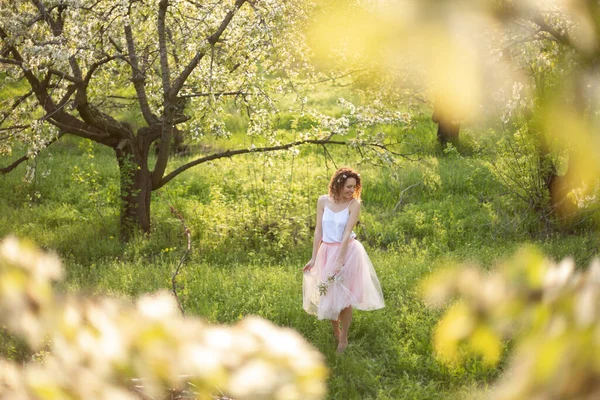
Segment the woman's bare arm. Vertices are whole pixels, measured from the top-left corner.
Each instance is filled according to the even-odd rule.
[[[318,199],[317,206],[317,212],[315,228],[313,242],[313,247],[312,254],[311,258],[308,263],[304,266],[303,271],[310,270],[314,264],[320,244],[321,244],[323,231],[322,230],[322,217],[324,212],[325,202],[327,196],[323,195]]]
[[[336,274],[340,271],[343,266],[346,255],[349,240],[353,230],[360,216],[360,203],[357,201],[352,201],[349,206],[350,215],[344,231],[338,256],[336,260],[336,265],[335,272]]]

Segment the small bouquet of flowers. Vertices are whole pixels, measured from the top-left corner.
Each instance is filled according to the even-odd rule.
[[[328,293],[329,286],[335,282],[340,282],[342,281],[342,277],[338,274],[333,274],[335,275],[331,275],[326,279],[320,283],[319,283],[317,287],[320,295],[324,296]]]

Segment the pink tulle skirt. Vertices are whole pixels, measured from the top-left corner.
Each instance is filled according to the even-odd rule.
[[[336,278],[332,279],[327,279],[333,275],[335,267],[334,263],[340,248],[340,243],[321,243],[313,268],[305,272],[303,278],[303,307],[305,311],[316,316],[320,319],[338,320],[340,311],[350,306],[360,310],[373,310],[383,308],[384,302],[380,283],[372,264],[362,244],[356,240],[352,239],[348,243],[344,266]]]

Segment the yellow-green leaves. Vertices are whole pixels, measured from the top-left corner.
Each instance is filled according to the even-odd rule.
[[[434,335],[434,344],[436,352],[442,360],[449,362],[455,362],[460,360],[459,348],[458,347],[459,343],[470,336],[475,325],[474,317],[465,303],[458,302],[451,306],[439,322]]]
[[[425,299],[431,304],[440,305],[452,298],[460,298],[447,309],[436,327],[433,339],[435,350],[441,360],[453,364],[463,361],[471,353],[478,354],[487,365],[495,366],[502,357],[505,342],[510,339],[514,344],[514,352],[504,375],[491,392],[492,398],[505,399],[558,398],[585,398],[600,393],[600,364],[596,361],[600,350],[600,263],[595,260],[587,270],[575,271],[573,260],[568,258],[556,264],[546,259],[536,249],[524,248],[513,257],[487,272],[472,267],[454,268],[434,273],[423,285]]]

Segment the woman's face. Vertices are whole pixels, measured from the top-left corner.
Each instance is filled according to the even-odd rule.
[[[352,199],[356,188],[356,179],[352,177],[350,177],[345,181],[344,185],[341,190],[340,196],[342,200],[348,201]]]

